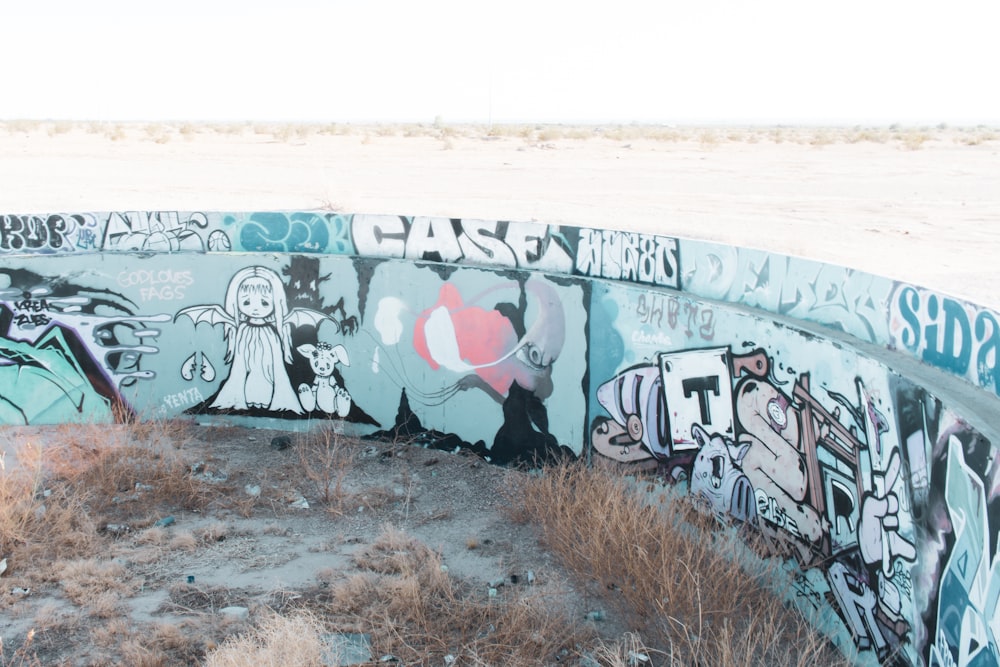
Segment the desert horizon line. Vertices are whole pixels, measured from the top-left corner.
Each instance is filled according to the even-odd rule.
[[[951,122],[943,121],[856,121],[720,120],[680,120],[676,121],[632,120],[537,120],[533,119],[477,120],[451,120],[439,115],[432,119],[315,119],[243,118],[110,118],[18,116],[0,117],[0,124],[24,123],[121,124],[190,124],[202,126],[244,124],[311,126],[345,125],[359,127],[402,126],[461,127],[522,126],[581,128],[624,127],[682,129],[830,129],[947,130],[1000,129],[1000,120]]]

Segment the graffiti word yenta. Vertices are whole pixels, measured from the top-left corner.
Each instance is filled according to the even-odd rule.
[[[163,400],[164,406],[174,409],[182,409],[204,400],[204,398],[196,386],[192,388],[172,394],[163,396]]]

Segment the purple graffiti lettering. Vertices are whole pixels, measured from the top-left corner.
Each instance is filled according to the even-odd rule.
[[[686,337],[691,338],[696,334],[703,340],[709,341],[714,339],[715,319],[713,311],[688,301],[681,302],[677,297],[652,294],[640,294],[637,301],[635,312],[641,323],[658,328],[668,328],[675,331],[681,323],[681,313],[684,312],[683,331]],[[664,312],[666,316],[666,326],[664,326]]]
[[[652,324],[658,327],[662,326],[663,314],[663,301],[662,297],[650,296],[648,300],[646,294],[640,294],[637,307],[636,313],[640,320],[644,324]]]

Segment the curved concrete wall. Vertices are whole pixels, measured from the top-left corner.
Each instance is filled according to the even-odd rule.
[[[997,664],[1000,659],[1000,450],[996,447],[998,314],[932,291],[839,267],[759,251],[669,237],[524,223],[302,212],[152,212],[0,216],[0,424],[31,424],[179,415],[298,428],[326,419],[365,437],[401,437],[423,446],[469,449],[496,463],[509,463],[543,457],[585,457],[597,464],[652,469],[736,518],[755,525],[775,555],[797,565],[794,601],[858,660],[924,664]]]

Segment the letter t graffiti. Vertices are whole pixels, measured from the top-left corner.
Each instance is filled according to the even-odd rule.
[[[718,376],[707,376],[683,379],[682,386],[685,398],[689,398],[697,392],[701,418],[703,425],[711,425],[711,419],[708,392],[712,392],[716,396],[720,396],[719,380]]]

